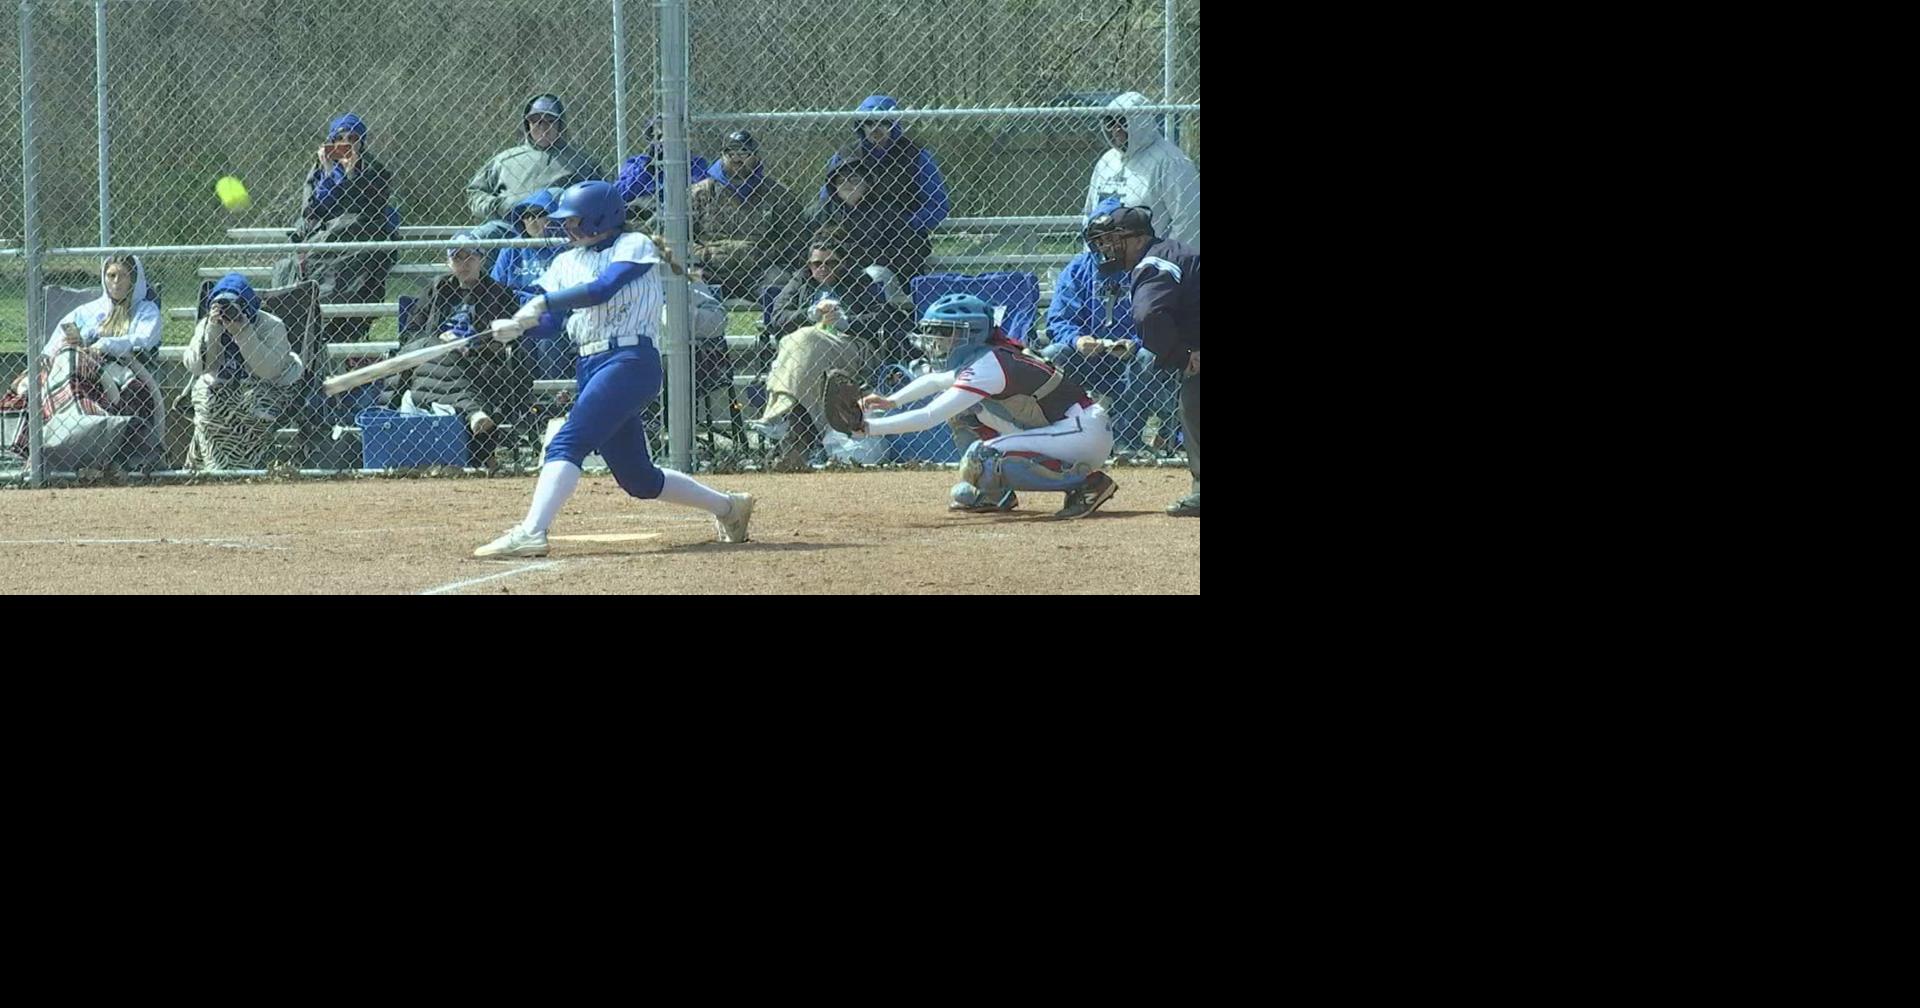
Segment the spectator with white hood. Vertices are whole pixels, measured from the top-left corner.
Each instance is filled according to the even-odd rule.
[[[1149,208],[1158,234],[1198,250],[1200,243],[1200,183],[1197,168],[1180,148],[1160,134],[1155,115],[1128,114],[1125,110],[1150,103],[1140,92],[1126,92],[1109,102],[1110,114],[1100,119],[1102,132],[1111,148],[1100,156],[1093,168],[1082,213],[1091,217],[1102,200],[1114,199],[1124,206]]]

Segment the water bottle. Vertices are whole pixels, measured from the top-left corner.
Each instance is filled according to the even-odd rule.
[[[836,309],[835,320],[830,324],[822,320],[820,327],[829,333],[838,334],[842,320],[838,316],[839,301],[829,298],[821,300],[816,306],[816,312],[824,319],[824,308],[831,307]]]

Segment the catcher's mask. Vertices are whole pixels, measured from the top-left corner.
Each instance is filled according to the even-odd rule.
[[[1089,220],[1083,233],[1083,238],[1089,250],[1099,257],[1098,270],[1102,273],[1118,272],[1128,267],[1124,246],[1127,238],[1137,235],[1154,236],[1150,208],[1119,206],[1107,211],[1104,203]]]
[[[913,341],[931,362],[952,361],[968,348],[986,345],[994,330],[992,310],[983,300],[971,294],[947,294],[933,302],[921,319]]]

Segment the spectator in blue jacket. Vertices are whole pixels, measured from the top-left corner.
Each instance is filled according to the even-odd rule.
[[[861,102],[857,110],[872,112],[874,117],[856,122],[854,143],[828,158],[825,183],[818,194],[823,208],[835,202],[835,183],[846,176],[836,170],[849,163],[861,166],[868,188],[859,202],[887,217],[880,239],[857,236],[904,287],[911,277],[922,273],[931,248],[930,234],[952,211],[944,179],[931,152],[904,136],[900,122],[883,114],[900,106],[891,96],[873,94]]]
[[[1135,364],[1142,350],[1139,333],[1133,319],[1129,286],[1124,275],[1099,273],[1099,257],[1089,249],[1073,258],[1057,277],[1045,324],[1050,342],[1039,353],[1060,368],[1067,377],[1091,393],[1109,397],[1113,403],[1115,454],[1124,454],[1143,447],[1140,438],[1150,400],[1146,394],[1153,376],[1145,375],[1136,381]],[[1088,219],[1120,208],[1119,200],[1103,200]],[[1161,415],[1170,417],[1176,408],[1166,408]]]
[[[306,243],[387,241],[395,238],[399,221],[390,171],[370,154],[369,128],[357,114],[347,113],[330,120],[325,137],[306,173],[300,218],[292,226],[292,241]],[[397,253],[386,251],[328,253],[318,248],[276,262],[271,284],[278,288],[309,279],[317,281],[322,302],[369,303],[384,301],[386,279]],[[323,330],[326,342],[346,342],[364,339],[373,320],[365,317],[338,317],[325,320]]]
[[[642,154],[630,156],[622,163],[616,184],[619,195],[627,207],[627,217],[630,222],[651,226],[651,222],[661,207],[660,178],[664,170],[661,163],[664,156],[662,125],[663,117],[656,115],[645,126],[645,138],[648,145]],[[689,151],[689,182],[706,177],[711,164],[708,160]]]
[[[526,292],[538,279],[564,246],[544,248],[500,248],[489,273],[493,280],[516,292]],[[550,188],[536,191],[512,207],[509,218],[514,226],[513,238],[548,237],[548,217],[558,204],[560,189]]]

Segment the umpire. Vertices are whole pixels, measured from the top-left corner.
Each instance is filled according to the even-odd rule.
[[[1154,354],[1157,369],[1181,371],[1184,376],[1180,394],[1182,424],[1191,477],[1191,493],[1168,507],[1169,516],[1200,516],[1200,254],[1181,242],[1154,236],[1150,208],[1123,206],[1090,219],[1085,234],[1088,246],[1098,257],[1101,274],[1130,273],[1133,317],[1145,348]]]

